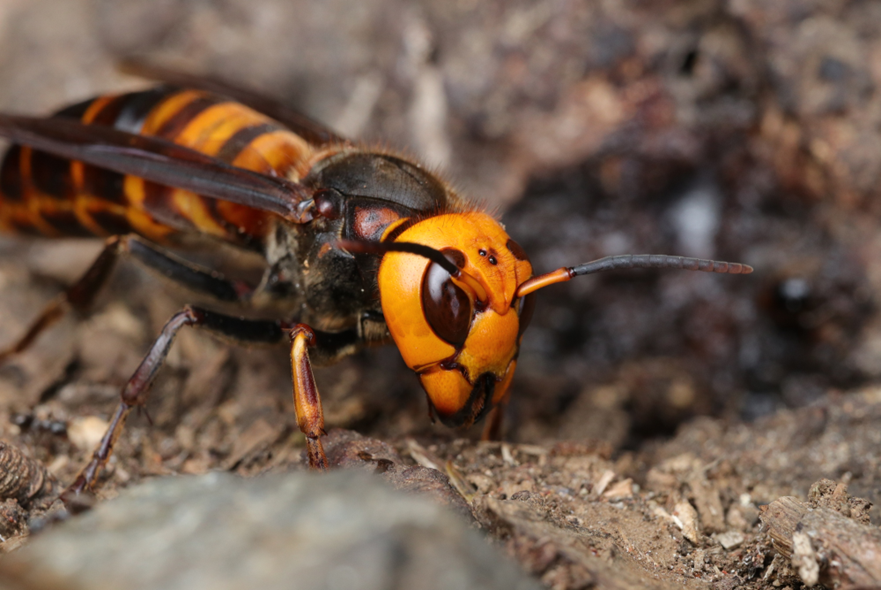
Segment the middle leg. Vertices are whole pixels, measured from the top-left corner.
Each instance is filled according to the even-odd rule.
[[[37,337],[72,309],[81,312],[88,310],[101,288],[107,281],[117,261],[122,257],[129,257],[170,280],[195,292],[209,296],[219,301],[245,303],[253,292],[253,288],[243,282],[229,279],[216,272],[185,261],[172,253],[135,235],[108,237],[101,252],[89,268],[77,281],[45,307],[40,315],[32,321],[25,333],[16,341],[0,352],[0,363],[13,355],[23,352],[33,344]]]

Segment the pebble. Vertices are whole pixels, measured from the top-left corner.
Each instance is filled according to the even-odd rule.
[[[540,587],[452,511],[415,495],[395,491],[377,477],[354,471],[338,471],[320,475],[299,472],[244,479],[225,473],[157,478],[123,491],[117,498],[100,503],[95,509],[46,530],[21,549],[0,561],[0,589],[25,587],[55,590],[126,588],[130,590],[227,590],[300,588],[368,590],[397,589],[456,590],[462,588],[493,590],[536,590]]]

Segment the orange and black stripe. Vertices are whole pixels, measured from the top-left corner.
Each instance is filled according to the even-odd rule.
[[[162,241],[181,232],[208,234],[241,245],[258,247],[271,223],[271,214],[239,205],[201,197],[192,193],[61,158],[20,146],[13,146],[7,153],[0,168],[0,229],[53,236],[102,236],[134,232],[154,241]],[[100,97],[73,105],[59,112],[54,116],[75,118],[87,124],[106,125],[133,133],[162,137],[247,169],[297,180],[305,175],[316,149],[300,137],[273,120],[239,103],[201,91],[161,87],[152,90]]]

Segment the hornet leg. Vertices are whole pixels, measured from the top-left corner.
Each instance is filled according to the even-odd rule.
[[[309,349],[318,361],[328,361],[339,357],[358,348],[364,341],[355,330],[333,333],[316,331],[304,324],[298,324],[290,331],[293,395],[299,429],[306,437],[308,460],[310,468],[314,470],[323,471],[328,468],[328,462],[320,438],[325,434],[323,410],[318,390],[313,375]]]
[[[496,404],[487,417],[487,421],[480,440],[487,441],[497,441],[501,440],[504,418],[504,413],[510,398],[510,383],[506,383],[506,391]]]
[[[291,332],[291,354],[293,389],[293,394],[299,429],[306,435],[308,459],[310,468],[322,471],[328,469],[328,462],[319,437],[325,434],[323,410],[315,382],[307,348],[315,343],[316,337],[314,331],[304,324],[297,324]]]
[[[504,413],[507,402],[507,398],[493,408],[487,417],[487,421],[481,436],[481,441],[497,441],[501,440],[502,431],[504,419]]]
[[[93,489],[101,470],[110,458],[113,448],[121,433],[125,422],[132,409],[146,404],[150,386],[163,363],[178,331],[185,326],[198,326],[242,342],[251,343],[277,343],[284,340],[285,330],[280,321],[240,319],[194,307],[186,307],[169,320],[145,357],[121,392],[121,400],[110,425],[90,461],[74,481],[61,496],[65,503],[88,488]]]

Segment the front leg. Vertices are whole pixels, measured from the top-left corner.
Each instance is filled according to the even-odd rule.
[[[294,403],[299,427],[306,437],[308,459],[311,470],[327,471],[328,463],[320,437],[325,435],[323,410],[318,390],[315,382],[307,347],[315,345],[316,336],[313,330],[305,324],[297,324],[291,332],[291,359]]]
[[[309,349],[318,364],[330,364],[372,342],[381,342],[388,336],[385,330],[364,331],[363,327],[365,320],[376,321],[368,311],[362,319],[362,329],[330,333],[314,330],[306,324],[296,324],[290,332],[293,395],[299,429],[306,437],[308,460],[311,469],[324,472],[329,466],[320,437],[325,435],[323,410],[317,386],[314,379]]]

